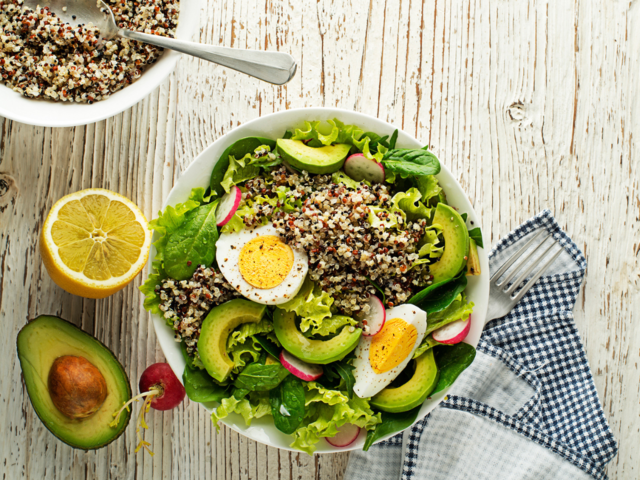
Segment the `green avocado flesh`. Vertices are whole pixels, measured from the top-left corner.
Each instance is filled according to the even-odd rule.
[[[371,405],[383,411],[396,413],[410,410],[422,404],[435,387],[438,381],[439,376],[432,348],[415,360],[416,364],[414,373],[410,380],[404,384],[396,388],[386,388],[371,398]]]
[[[119,410],[125,402],[131,398],[131,390],[128,378],[122,366],[110,350],[99,341],[72,324],[57,317],[47,316],[40,316],[26,325],[18,334],[17,343],[18,354],[28,395],[37,414],[46,427],[58,438],[72,447],[88,450],[102,447],[115,440],[124,430],[129,422],[131,412],[124,411],[117,426],[112,428],[109,424],[114,420],[113,413]],[[91,416],[81,419],[72,419],[62,414],[54,404],[49,393],[48,382],[49,372],[55,360],[62,356],[83,357],[97,368],[104,377],[107,387],[107,397],[98,411]]]
[[[430,266],[430,272],[433,277],[432,281],[434,284],[454,277],[466,266],[467,258],[469,254],[470,240],[466,225],[459,213],[450,206],[439,203],[436,208],[436,212],[434,216],[433,223],[441,226],[443,231],[444,241],[444,251],[439,260]]]
[[[345,326],[339,334],[328,340],[316,340],[305,337],[298,329],[295,323],[295,313],[276,309],[274,316],[274,331],[283,348],[298,358],[306,362],[314,364],[327,364],[342,359],[357,346],[361,336],[362,330],[357,328],[350,332],[350,326]]]
[[[339,144],[317,148],[309,147],[299,140],[277,139],[277,149],[280,154],[289,164],[298,169],[307,171],[313,174],[329,174],[338,171],[343,165],[351,149],[351,145],[343,144]]]
[[[232,331],[240,325],[246,323],[257,323],[262,319],[266,311],[266,306],[243,299],[234,299],[213,308],[206,317],[202,325],[200,336],[198,340],[198,351],[202,361],[208,373],[215,379],[222,382],[228,378],[234,365],[227,353],[227,340]]]
[[[466,276],[473,276],[480,275],[481,271],[480,262],[477,249],[477,245],[474,239],[470,239],[470,247],[467,264],[467,269]]]

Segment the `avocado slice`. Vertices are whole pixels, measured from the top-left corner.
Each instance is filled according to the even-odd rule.
[[[246,323],[257,323],[262,319],[266,311],[266,306],[243,299],[234,299],[217,306],[210,310],[201,326],[200,336],[198,340],[198,352],[207,372],[217,381],[222,382],[228,378],[234,365],[227,353],[227,340],[232,331],[240,325]]]
[[[102,447],[112,442],[122,434],[130,420],[131,412],[124,411],[117,426],[111,427],[114,412],[120,409],[123,403],[131,399],[131,390],[127,374],[112,352],[101,342],[69,322],[53,316],[39,316],[22,328],[17,337],[17,350],[28,395],[39,418],[50,431],[63,442],[75,448],[89,450]],[[106,385],[106,397],[95,412],[91,412],[83,418],[71,418],[56,407],[49,388],[50,376],[55,361],[65,358],[81,358],[88,362],[99,371]]]
[[[441,226],[444,238],[444,250],[442,255],[439,260],[430,266],[430,272],[433,277],[432,281],[434,284],[454,277],[465,267],[469,253],[470,243],[470,239],[466,225],[460,214],[450,206],[440,203],[436,207],[433,223]]]
[[[343,165],[351,149],[351,145],[343,144],[339,144],[317,148],[310,147],[298,140],[277,139],[277,149],[281,156],[292,166],[300,170],[305,170],[313,174],[330,174],[339,170]]]
[[[415,360],[415,370],[411,379],[404,384],[395,388],[387,387],[373,397],[370,401],[371,405],[382,411],[391,412],[395,413],[408,411],[422,404],[437,384],[439,375],[434,356],[433,349],[430,349]]]
[[[470,237],[470,246],[468,258],[467,263],[467,269],[466,276],[476,276],[481,274],[481,268],[478,253],[476,241]]]
[[[314,364],[327,364],[342,359],[357,346],[363,330],[350,326],[343,327],[339,334],[328,340],[316,340],[305,337],[298,329],[295,323],[295,313],[276,309],[274,316],[274,331],[283,348],[298,358],[306,362]]]

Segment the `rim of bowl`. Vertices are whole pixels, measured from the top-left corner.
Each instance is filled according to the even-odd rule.
[[[380,127],[393,130],[397,128],[390,123],[366,114],[343,109],[327,107],[308,107],[275,112],[252,120],[235,128],[208,145],[190,164],[173,186],[162,206],[162,210],[183,200],[172,201],[177,192],[178,184],[182,188],[181,180],[189,178],[191,172],[195,172],[211,155],[218,148],[218,157],[230,142],[253,134],[243,132],[263,123],[268,123],[275,119],[294,117],[303,112],[308,113],[307,120],[312,118],[323,120],[337,118],[344,122],[344,115],[356,118],[347,122],[360,126],[358,119],[370,123],[378,123]],[[465,341],[476,348],[485,323],[489,294],[489,273],[488,254],[485,249],[479,249],[482,275],[470,278],[469,282],[476,294],[471,330]],[[158,314],[149,313],[162,350],[169,364],[181,382],[185,364],[178,343],[173,340],[173,331]],[[298,453],[302,452],[287,445],[275,444],[271,437],[264,432],[264,428],[273,432],[275,428],[269,416],[258,419],[254,419],[250,427],[233,424],[223,419],[219,421],[240,434],[258,442],[274,447]],[[440,182],[445,181],[450,184],[445,187],[450,197],[455,190],[455,196],[462,197],[464,205],[458,200],[455,206],[466,209],[469,220],[480,226],[479,219],[464,190],[448,168],[441,162],[441,172],[437,175]],[[357,440],[347,447],[334,447],[326,442],[317,443],[317,454],[345,452],[362,449],[365,436],[363,430]],[[402,431],[404,432],[421,420],[430,412],[439,405],[454,385],[425,401],[414,423]],[[400,142],[423,146],[414,136],[398,128]],[[155,247],[152,245],[145,271],[145,281],[152,269],[152,263],[156,253]],[[395,432],[378,439],[376,443],[386,440],[402,432]],[[216,404],[200,404],[210,413]],[[301,122],[291,121],[287,126],[299,126]],[[293,437],[277,432],[276,436],[285,436],[291,442]],[[210,169],[219,158],[215,158],[208,167]],[[198,186],[192,183],[188,191]],[[483,236],[484,243],[488,245],[486,237]],[[210,176],[206,176],[207,186]],[[442,175],[449,178],[442,179]]]

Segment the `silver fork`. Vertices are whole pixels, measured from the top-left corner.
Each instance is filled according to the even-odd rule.
[[[562,247],[552,255],[548,255],[552,248],[558,243],[547,230],[543,228],[530,239],[491,276],[490,283],[490,296],[486,322],[502,317],[510,312],[553,263],[562,251]],[[548,259],[530,279],[519,289],[529,274],[547,258]],[[525,251],[545,234],[541,241],[532,251],[525,255]],[[536,259],[535,256],[549,238],[553,240]],[[505,274],[517,260],[521,261],[505,277]],[[518,272],[518,276],[512,283],[511,281]]]

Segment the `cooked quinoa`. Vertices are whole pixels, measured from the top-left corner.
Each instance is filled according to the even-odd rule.
[[[73,26],[64,22],[46,7],[35,11],[23,5],[23,0],[0,0],[0,75],[2,83],[28,98],[44,98],[56,101],[91,103],[104,99],[133,82],[142,75],[144,68],[158,59],[164,49],[120,37],[104,42],[99,41],[99,29],[90,25]],[[174,37],[179,15],[179,0],[104,0],[109,4],[120,27],[140,32],[170,37]]]
[[[155,289],[160,301],[159,307],[165,319],[175,330],[174,338],[178,342],[184,341],[188,354],[193,355],[196,349],[202,322],[210,309],[229,300],[241,295],[227,282],[219,270],[200,265],[190,280],[177,281],[169,278],[162,281],[160,285],[156,285]]]

